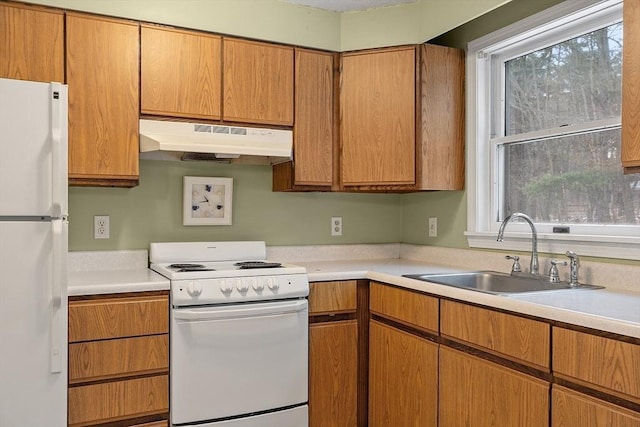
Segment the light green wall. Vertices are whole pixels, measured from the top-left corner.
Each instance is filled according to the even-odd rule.
[[[231,35],[335,51],[355,50],[364,48],[421,43],[460,25],[510,0],[418,0],[414,3],[341,14],[324,10],[291,4],[281,0],[27,0],[30,2],[73,10],[83,11],[197,29]]]
[[[189,162],[142,160],[140,167],[140,186],[131,189],[113,188],[83,188],[73,187],[69,189],[69,210],[70,220],[69,247],[71,251],[85,250],[146,249],[150,242],[171,241],[264,240],[269,245],[292,245],[400,242],[402,233],[402,208],[399,195],[391,194],[299,193],[271,193],[271,166],[230,165],[204,162]],[[234,179],[233,222],[231,226],[182,226],[183,176],[205,176],[230,177]],[[93,240],[93,215],[110,215],[110,240]],[[330,216],[343,216],[343,237],[330,237]]]
[[[466,209],[466,193],[461,191],[441,191],[435,192],[404,194],[402,198],[402,224],[402,242],[406,243],[457,248],[467,248],[468,246],[465,236],[467,214]],[[437,237],[428,237],[428,221],[430,217],[437,217]]]

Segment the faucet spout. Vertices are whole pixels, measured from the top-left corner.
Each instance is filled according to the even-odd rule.
[[[497,239],[499,242],[503,241],[504,235],[505,226],[515,218],[519,218],[522,219],[529,224],[532,234],[532,246],[530,266],[530,273],[535,275],[539,275],[539,266],[537,244],[537,231],[533,222],[531,218],[527,215],[523,213],[515,212],[506,217],[502,222],[499,229]]]

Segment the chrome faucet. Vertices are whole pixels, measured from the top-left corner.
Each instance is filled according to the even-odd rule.
[[[529,273],[533,275],[539,275],[539,266],[537,246],[537,231],[533,222],[531,218],[527,215],[523,213],[515,212],[506,217],[502,222],[499,229],[497,239],[499,242],[503,241],[505,227],[512,219],[516,218],[520,218],[526,221],[529,225],[531,229],[532,233],[532,247],[530,265],[530,269]]]
[[[572,287],[579,286],[579,269],[580,263],[578,255],[572,251],[566,251],[566,256],[570,259],[569,263],[570,267],[570,281],[569,285]]]

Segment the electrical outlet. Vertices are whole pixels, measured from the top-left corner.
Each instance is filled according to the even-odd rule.
[[[437,217],[432,217],[428,219],[428,236],[431,237],[437,237]]]
[[[110,233],[110,217],[107,215],[95,215],[94,218],[94,239],[109,239]]]
[[[342,217],[331,217],[331,235],[334,236],[342,236],[343,227],[342,224]]]

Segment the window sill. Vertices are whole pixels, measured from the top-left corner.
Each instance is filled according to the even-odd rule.
[[[538,233],[538,249],[539,253],[563,254],[568,250],[572,250],[582,256],[591,256],[595,257],[634,260],[640,260],[640,237],[596,236],[557,234],[542,234]],[[504,242],[497,242],[497,233],[491,232],[465,232],[470,248],[477,248],[531,252],[531,233],[505,233]]]

